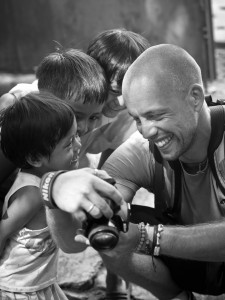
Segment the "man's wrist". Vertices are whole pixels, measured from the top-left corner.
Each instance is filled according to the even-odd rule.
[[[44,205],[51,209],[59,208],[55,202],[53,196],[52,198],[52,193],[53,185],[57,177],[61,174],[67,172],[64,170],[59,170],[61,171],[53,172],[49,172],[43,175],[40,185],[41,195],[43,202]]]

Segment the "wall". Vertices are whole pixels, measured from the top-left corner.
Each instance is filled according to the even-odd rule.
[[[20,72],[25,73],[34,71],[35,67],[40,61],[44,55],[54,50],[56,45],[56,41],[65,47],[71,46],[85,50],[89,41],[94,35],[103,30],[111,28],[122,27],[143,34],[152,44],[163,43],[171,43],[179,45],[183,47],[193,55],[202,68],[204,79],[209,77],[207,66],[207,49],[203,31],[205,24],[204,0],[101,0],[22,0],[18,1],[14,0],[0,0],[0,71],[13,73]]]

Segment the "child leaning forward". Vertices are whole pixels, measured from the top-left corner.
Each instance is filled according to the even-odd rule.
[[[1,112],[0,116],[1,138],[1,144],[2,150],[6,157],[14,163],[20,170],[11,188],[5,198],[2,219],[0,223],[0,299],[21,299],[60,300],[67,299],[57,283],[57,271],[58,249],[51,237],[46,221],[44,208],[39,190],[40,179],[45,172],[60,170],[71,170],[77,168],[80,148],[80,140],[77,134],[77,125],[73,110],[69,104],[48,93],[33,92],[28,94]]]

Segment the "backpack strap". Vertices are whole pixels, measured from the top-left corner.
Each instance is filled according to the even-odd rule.
[[[216,169],[214,157],[214,153],[215,151],[218,147],[223,137],[225,129],[225,106],[223,105],[216,105],[218,106],[214,106],[210,107],[211,117],[211,134],[210,141],[208,149],[208,157],[210,166],[215,179],[216,179],[217,184],[219,185],[222,192],[225,196],[225,189],[222,183],[221,182]]]
[[[176,218],[179,214],[181,206],[180,199],[181,177],[181,166],[179,161],[178,160],[169,162],[170,167],[172,168],[175,175],[175,188],[174,203],[173,207],[168,207],[166,200],[168,196],[167,192],[166,194],[166,189],[163,168],[163,160],[161,155],[157,147],[154,145],[155,168],[154,186],[155,202],[155,209],[160,212],[172,218]]]
[[[157,147],[154,144],[154,148],[155,168],[154,186],[155,204],[155,209],[158,211],[165,211],[167,208],[164,192],[165,192],[165,184],[163,168],[163,160],[161,155]]]

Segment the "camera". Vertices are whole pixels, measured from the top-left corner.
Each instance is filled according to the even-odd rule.
[[[87,215],[87,220],[83,224],[84,235],[88,238],[91,246],[98,251],[108,250],[113,249],[116,245],[119,239],[119,231],[126,232],[128,231],[129,219],[130,209],[130,205],[124,202],[123,209],[119,206],[109,199],[104,198],[114,212],[112,219],[108,219],[104,216],[98,219],[96,219],[89,215]],[[113,178],[103,179],[103,180],[113,185],[116,183]]]

